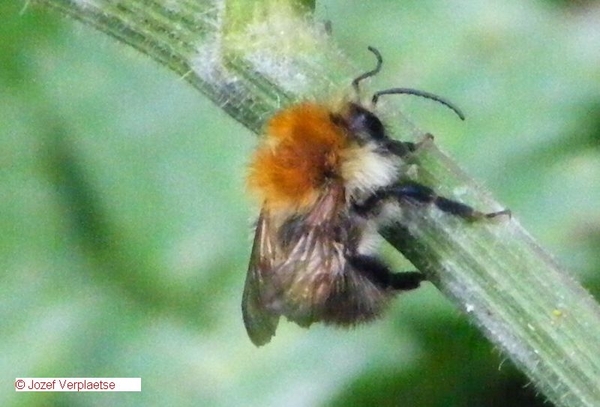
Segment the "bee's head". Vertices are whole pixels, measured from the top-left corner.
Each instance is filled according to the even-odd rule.
[[[360,83],[364,80],[374,76],[380,72],[383,62],[382,56],[376,48],[369,46],[368,48],[375,56],[377,61],[375,68],[360,75],[352,81],[352,86],[355,92],[357,102],[350,102],[348,105],[348,110],[344,118],[349,131],[359,134],[368,134],[372,140],[379,140],[387,138],[383,124],[375,114],[367,109],[359,102],[360,98]],[[434,94],[428,92],[407,88],[391,88],[374,93],[371,100],[371,105],[375,108],[380,96],[391,94],[406,94],[419,96],[439,102],[452,110],[464,121],[464,116],[460,109],[448,101]]]
[[[385,139],[387,139],[384,126],[380,119],[375,114],[364,107],[356,103],[349,103],[345,117],[346,126],[351,134],[356,137],[359,142],[378,141]]]

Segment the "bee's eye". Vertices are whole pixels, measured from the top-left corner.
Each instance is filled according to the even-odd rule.
[[[384,127],[382,123],[377,116],[368,110],[356,104],[352,104],[348,124],[351,131],[359,136],[366,133],[372,140],[381,140],[387,138]]]

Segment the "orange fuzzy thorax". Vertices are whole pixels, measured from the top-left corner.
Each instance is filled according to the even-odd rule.
[[[341,155],[349,142],[343,129],[335,124],[331,118],[331,110],[324,106],[311,103],[303,103],[281,111],[268,122],[264,138],[253,156],[249,169],[248,184],[250,191],[259,197],[267,208],[273,210],[303,210],[314,204],[327,183],[333,180],[341,180]]]

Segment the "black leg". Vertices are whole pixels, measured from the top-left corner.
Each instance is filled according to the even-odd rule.
[[[432,141],[433,137],[431,134],[427,133],[424,138],[420,141],[416,143],[412,142],[403,142],[396,140],[390,139],[386,140],[385,144],[389,151],[398,156],[402,158],[409,154],[413,153],[423,146],[423,145]]]
[[[385,146],[391,153],[401,158],[413,152],[417,149],[416,144],[411,142],[403,142],[396,140],[389,139],[391,140],[386,140]]]
[[[501,211],[488,213],[481,212],[463,203],[440,196],[435,193],[433,189],[418,183],[405,183],[390,188],[390,194],[400,199],[407,198],[422,203],[429,204],[433,204],[442,211],[468,220],[478,220],[488,218],[493,218],[500,215],[506,215],[510,216],[510,211],[506,209]]]
[[[347,259],[352,266],[358,271],[380,286],[400,290],[411,290],[419,287],[421,282],[426,279],[423,273],[417,272],[408,272],[394,273],[379,259],[373,256],[361,255],[355,255]]]
[[[442,211],[468,220],[474,221],[482,219],[488,219],[502,215],[506,215],[510,216],[510,210],[506,209],[501,211],[488,213],[481,212],[465,204],[437,195],[433,189],[415,182],[406,182],[380,190],[371,196],[359,205],[355,205],[356,211],[360,214],[365,214],[375,208],[382,200],[393,198],[399,200],[410,200],[424,204],[433,204]]]

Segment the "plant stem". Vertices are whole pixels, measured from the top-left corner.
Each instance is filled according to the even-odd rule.
[[[540,392],[558,406],[600,406],[600,309],[587,292],[550,258],[513,219],[468,223],[429,209],[407,210],[402,220],[382,231],[385,237],[465,312],[497,346],[527,373]],[[313,1],[265,0],[261,1],[183,0],[35,0],[94,27],[139,50],[177,73],[246,127],[258,134],[268,116],[281,107],[302,99],[322,100],[347,91],[352,77],[357,73],[328,37],[325,28],[312,20]],[[502,208],[432,144],[415,157],[420,164],[416,178],[428,184],[450,186],[442,193],[488,211]],[[420,132],[403,127],[391,135],[403,139],[417,139]],[[393,114],[384,108],[383,114]]]

